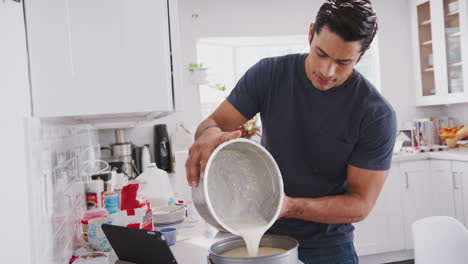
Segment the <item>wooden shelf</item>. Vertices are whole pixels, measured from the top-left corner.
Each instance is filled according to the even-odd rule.
[[[456,62],[458,63],[454,63],[447,65],[450,67],[457,67],[462,66],[462,62]]]
[[[422,46],[432,45],[432,40],[427,40],[429,41],[422,42],[421,45]]]
[[[459,10],[455,10],[455,11],[450,12],[446,14],[446,17],[457,15],[459,14]]]
[[[420,26],[424,26],[432,24],[431,23],[431,19],[427,19],[429,20],[426,20],[420,23]]]
[[[460,37],[461,35],[461,33],[459,32],[455,32],[457,33],[447,34],[447,37],[451,38]]]

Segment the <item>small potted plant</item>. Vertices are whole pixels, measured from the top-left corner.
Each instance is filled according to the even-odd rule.
[[[225,92],[226,90],[226,89],[225,85],[218,83],[210,85],[209,86],[209,87],[217,90],[221,92]]]
[[[189,70],[191,74],[191,79],[192,83],[197,85],[206,84],[208,83],[207,76],[208,76],[207,69],[201,64],[192,63],[190,64],[189,65]]]

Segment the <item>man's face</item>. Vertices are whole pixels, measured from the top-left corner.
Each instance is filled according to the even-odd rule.
[[[363,53],[360,52],[362,42],[358,41],[347,42],[342,39],[336,34],[330,31],[327,25],[323,27],[319,34],[313,34],[313,30],[314,24],[311,24],[309,32],[309,43],[311,38],[312,38],[309,55],[306,61],[306,69],[307,75],[315,87],[320,90],[326,90],[340,85],[346,81],[351,76],[354,67]]]

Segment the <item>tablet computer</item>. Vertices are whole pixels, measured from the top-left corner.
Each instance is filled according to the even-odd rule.
[[[103,224],[102,229],[119,259],[123,261],[132,262],[139,264],[178,264],[172,253],[164,238],[160,232],[112,225]]]

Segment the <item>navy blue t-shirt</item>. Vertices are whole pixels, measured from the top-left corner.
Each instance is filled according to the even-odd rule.
[[[263,59],[249,69],[239,81],[227,99],[247,120],[260,113],[262,123],[262,135],[261,144],[272,154],[278,165],[283,177],[285,194],[291,197],[312,198],[345,194],[347,190],[347,165],[372,170],[388,170],[391,164],[392,152],[396,135],[396,116],[391,106],[365,77],[355,70],[350,78],[341,85],[325,91],[315,88],[308,78],[305,71],[305,59],[308,54],[293,54],[284,56]],[[290,218],[282,218],[275,223],[268,233],[286,235],[296,238],[300,243],[300,247],[307,248],[324,247],[352,242],[354,227],[350,224],[326,224]]]

